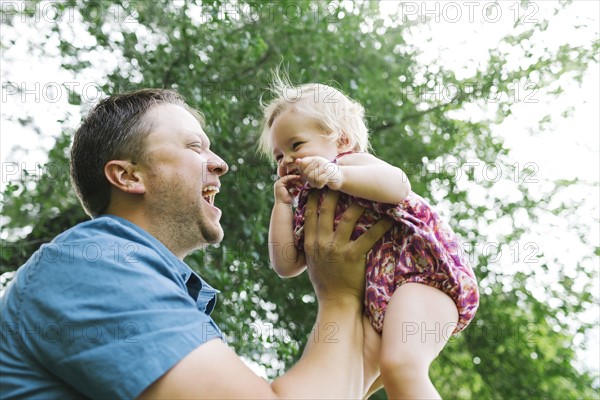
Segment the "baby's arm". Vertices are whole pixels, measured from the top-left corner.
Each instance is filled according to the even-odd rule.
[[[303,272],[306,267],[304,253],[296,249],[294,243],[292,197],[287,190],[287,186],[290,181],[300,178],[295,175],[288,175],[279,179],[275,184],[274,190],[275,194],[275,202],[272,211],[269,230],[269,241],[268,245],[270,261],[275,271],[282,277],[293,277]]]
[[[301,171],[302,179],[308,181],[310,185],[316,188],[320,188],[326,185],[334,190],[338,190],[351,195],[383,203],[397,203],[405,199],[410,192],[411,186],[406,174],[399,168],[391,165],[368,153],[352,153],[339,158],[338,163],[332,163],[321,157],[306,157],[296,161]]]

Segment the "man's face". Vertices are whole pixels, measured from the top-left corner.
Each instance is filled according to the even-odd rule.
[[[150,109],[145,116],[152,122],[152,129],[145,141],[145,152],[149,157],[139,165],[145,174],[145,201],[150,212],[150,219],[158,224],[157,228],[172,241],[176,241],[186,253],[203,245],[220,242],[223,237],[223,231],[220,225],[221,210],[214,205],[214,199],[220,188],[220,176],[227,172],[228,166],[223,160],[210,150],[210,142],[196,118],[182,107],[171,104],[161,104]]]

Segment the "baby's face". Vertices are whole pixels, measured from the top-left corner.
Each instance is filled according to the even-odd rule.
[[[317,122],[298,113],[292,110],[286,110],[282,114],[275,118],[270,130],[273,153],[278,165],[278,176],[283,176],[297,173],[297,167],[294,162],[296,159],[311,156],[319,156],[332,161],[339,152],[336,142],[328,139]]]

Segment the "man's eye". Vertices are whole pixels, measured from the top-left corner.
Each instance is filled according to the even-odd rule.
[[[303,143],[301,142],[294,142],[292,145],[292,149],[296,149],[298,147]]]

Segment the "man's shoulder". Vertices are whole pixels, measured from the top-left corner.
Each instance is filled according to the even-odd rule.
[[[82,241],[93,239],[98,242],[103,240],[120,241],[135,240],[143,242],[147,240],[148,234],[134,224],[122,218],[110,215],[102,215],[102,216],[80,223],[56,236],[51,243],[60,243]]]
[[[54,287],[65,286],[90,280],[96,281],[118,276],[122,279],[145,273],[166,275],[171,279],[175,278],[179,269],[178,260],[156,239],[129,221],[113,216],[103,216],[79,224],[62,233],[49,242],[40,247],[21,268],[20,278],[23,283],[28,284],[33,281],[43,286],[43,282],[52,282]]]
[[[55,252],[68,253],[70,257],[81,258],[85,261],[106,259],[127,263],[133,262],[130,258],[144,255],[143,259],[152,258],[159,258],[170,263],[178,263],[176,258],[160,241],[137,225],[125,219],[111,215],[104,215],[97,218],[79,224],[62,233],[49,243],[42,246],[40,250],[51,250]]]
[[[61,313],[69,313],[70,309],[79,307],[77,302],[88,298],[91,293],[98,297],[107,296],[118,299],[130,290],[142,291],[181,290],[185,290],[185,277],[182,273],[183,269],[174,255],[166,253],[161,244],[147,233],[130,223],[111,217],[100,217],[77,225],[59,235],[52,241],[41,246],[17,272],[5,295],[6,305],[26,303],[31,308],[39,307],[62,309]]]

